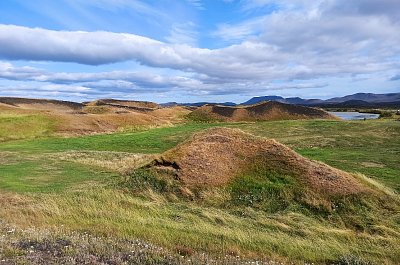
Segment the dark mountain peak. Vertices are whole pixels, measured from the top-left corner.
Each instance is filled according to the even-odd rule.
[[[391,102],[398,101],[400,98],[400,93],[377,94],[371,93],[357,93],[355,94],[349,95],[342,97],[337,97],[326,100],[327,103],[339,103],[351,100],[359,100],[371,103],[376,103]]]
[[[244,105],[251,105],[259,103],[263,101],[274,101],[285,102],[285,99],[283,97],[279,96],[271,95],[273,96],[262,96],[254,97],[247,101],[241,104]]]

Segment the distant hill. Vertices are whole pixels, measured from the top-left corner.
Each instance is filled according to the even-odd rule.
[[[185,103],[170,102],[161,104],[160,105],[164,107],[177,106],[195,107],[201,107],[205,105],[215,105],[232,106],[236,106],[236,103],[232,102],[225,102],[221,103],[211,102],[203,102]]]
[[[400,93],[377,94],[370,93],[356,93],[356,94],[340,97],[332,98],[325,101],[325,103],[339,103],[349,101],[355,101],[355,100],[367,102],[372,103],[382,103],[400,101]]]
[[[259,97],[254,97],[247,101],[241,104],[242,105],[251,105],[259,103],[265,101],[274,101],[279,102],[286,103],[286,99],[280,96],[261,96]]]
[[[61,111],[70,111],[79,110],[83,108],[84,104],[74,102],[57,100],[41,99],[22,98],[12,97],[0,97],[0,103],[11,106],[32,109],[44,110]]]
[[[199,108],[190,113],[188,117],[194,120],[213,121],[211,120],[224,121],[247,121],[270,120],[284,120],[307,119],[335,119],[336,117],[321,109],[317,108],[296,105],[288,104],[272,101],[265,101],[258,104],[250,105],[236,106],[206,105]]]
[[[337,97],[325,100],[317,99],[304,99],[299,97],[285,98],[278,96],[270,96],[254,97],[240,105],[247,105],[256,104],[265,100],[270,100],[278,102],[292,104],[308,106],[331,107],[369,107],[373,108],[386,107],[396,107],[400,106],[400,93],[377,94],[369,93],[358,93],[342,97]]]
[[[159,104],[153,102],[143,101],[124,100],[106,99],[95,100],[97,101],[87,102],[86,105],[89,106],[111,106],[121,108],[130,109],[140,111],[149,111],[157,109],[161,107]]]

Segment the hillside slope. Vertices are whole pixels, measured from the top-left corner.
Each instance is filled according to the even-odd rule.
[[[206,120],[229,121],[248,121],[271,120],[319,119],[336,119],[338,118],[321,109],[294,105],[271,101],[268,101],[258,104],[247,106],[239,106],[235,107],[215,105],[207,105],[194,110],[188,117],[195,120]]]
[[[44,122],[38,126],[31,126],[32,131],[37,127],[39,127],[37,132],[33,133],[32,136],[59,134],[66,136],[73,136],[102,133],[108,133],[126,129],[133,129],[145,127],[150,127],[167,126],[184,121],[184,116],[191,112],[183,107],[177,106],[166,108],[161,108],[158,104],[150,102],[114,100],[110,99],[106,100],[100,100],[87,103],[82,103],[54,100],[2,97],[0,100],[0,115],[5,117],[0,121],[0,125],[7,128],[7,130],[16,130],[21,131],[21,123],[23,119],[28,119],[24,116],[34,116],[39,120]],[[3,137],[0,134],[0,141],[11,139],[19,139],[20,137]],[[29,130],[28,126],[25,130]]]
[[[83,104],[74,102],[57,100],[39,99],[22,98],[4,97],[0,97],[0,103],[7,105],[21,108],[26,109],[40,110],[61,111],[74,111],[82,109],[84,105]]]

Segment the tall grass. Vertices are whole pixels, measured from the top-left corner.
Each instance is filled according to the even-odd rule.
[[[199,252],[204,251],[217,255],[221,253],[223,243],[226,252],[234,252],[241,256],[263,256],[277,260],[298,262],[302,261],[317,262],[331,262],[339,260],[343,256],[354,255],[362,259],[393,264],[400,262],[398,251],[400,234],[387,219],[378,224],[376,234],[362,233],[302,214],[289,211],[273,215],[247,208],[230,212],[222,209],[200,206],[193,203],[172,202],[155,195],[152,200],[144,199],[111,189],[96,188],[80,192],[69,193],[68,196],[58,195],[48,195],[40,196],[40,200],[34,197],[13,197],[5,199],[14,206],[7,206],[0,211],[1,218],[22,226],[31,226],[58,229],[62,227],[83,233],[88,231],[92,234],[130,239],[141,238],[173,250],[178,246],[187,246]],[[16,205],[21,208],[18,212]]]

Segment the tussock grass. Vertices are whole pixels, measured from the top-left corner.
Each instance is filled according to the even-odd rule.
[[[360,173],[353,174],[362,181],[363,181],[378,190],[395,199],[400,199],[400,198],[397,192],[392,189],[384,185],[378,181],[370,178]]]

